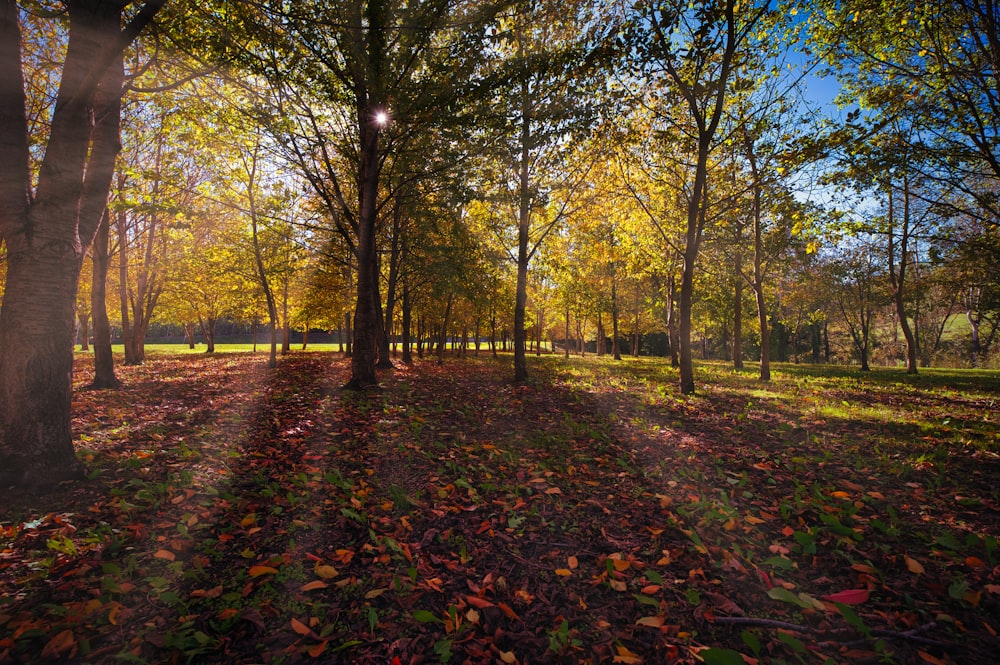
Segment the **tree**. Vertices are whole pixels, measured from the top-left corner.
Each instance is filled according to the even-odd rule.
[[[83,468],[73,451],[70,419],[72,392],[71,374],[76,292],[83,260],[97,230],[106,204],[118,149],[124,51],[161,8],[166,0],[148,0],[122,29],[123,12],[133,3],[71,0],[67,3],[68,42],[48,138],[36,177],[32,171],[22,58],[21,13],[15,0],[5,0],[0,15],[0,232],[8,252],[7,278],[0,315],[0,428],[3,432],[0,454],[3,481],[21,484],[48,484],[81,476]]]
[[[768,3],[737,8],[736,0],[712,0],[691,4],[667,0],[643,6],[632,22],[630,46],[646,79],[646,92],[641,97],[661,106],[671,100],[662,98],[675,94],[681,101],[681,109],[660,113],[660,121],[669,125],[684,137],[685,146],[695,154],[689,181],[684,188],[686,221],[682,245],[683,266],[679,302],[679,379],[681,394],[692,394],[695,390],[691,349],[691,312],[693,301],[696,265],[706,220],[710,157],[717,146],[717,134],[731,89],[733,71],[742,65],[755,37],[755,28],[768,11]]]

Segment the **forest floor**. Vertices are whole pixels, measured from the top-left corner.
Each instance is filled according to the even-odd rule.
[[[865,374],[832,368],[781,365],[769,385],[722,365],[698,365],[699,395],[678,397],[675,372],[661,360],[532,358],[530,383],[513,385],[509,358],[424,362],[385,374],[382,391],[365,394],[342,392],[348,365],[338,354],[293,353],[269,371],[260,355],[154,356],[144,366],[118,368],[126,387],[117,391],[85,391],[92,370],[86,359],[77,359],[74,430],[92,478],[43,493],[0,491],[0,664],[13,663],[709,663],[994,663],[1000,646],[1000,374],[930,370],[913,379],[895,370]]]

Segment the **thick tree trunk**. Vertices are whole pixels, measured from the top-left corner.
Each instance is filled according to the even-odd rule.
[[[51,120],[46,155],[40,167],[35,191],[32,197],[20,49],[19,8],[14,0],[6,0],[0,10],[0,233],[7,247],[7,276],[0,316],[0,480],[4,484],[51,484],[65,479],[82,477],[84,468],[73,451],[71,427],[73,337],[75,330],[75,303],[82,261],[101,221],[119,148],[122,71],[121,3],[69,2],[69,40],[56,104]],[[159,5],[150,12],[144,7],[138,18],[152,17]]]
[[[375,306],[377,253],[376,224],[376,209],[379,174],[378,151],[378,129],[369,117],[369,107],[366,101],[359,104],[359,125],[361,129],[361,149],[359,171],[361,186],[359,194],[360,210],[358,221],[357,257],[358,261],[356,310],[354,314],[351,377],[345,387],[349,389],[362,390],[377,387],[376,366],[378,354],[378,313]]]
[[[110,262],[109,253],[110,213],[105,209],[93,246],[92,257],[93,264],[91,298],[91,306],[94,329],[94,352],[95,374],[90,387],[94,389],[108,389],[120,387],[120,382],[115,375],[113,361],[110,324],[106,304],[106,285]]]
[[[36,257],[24,252],[9,252],[6,281],[0,323],[0,403],[3,415],[3,438],[0,453],[0,484],[50,484],[64,479],[82,477],[83,467],[74,454],[70,424],[70,410],[72,398],[72,373],[75,318],[74,300],[82,259],[79,246],[67,243],[51,248],[59,251]]]

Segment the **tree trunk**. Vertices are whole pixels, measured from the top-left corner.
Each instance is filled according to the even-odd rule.
[[[215,352],[215,328],[216,320],[212,317],[203,318],[199,316],[199,323],[206,345],[206,349],[205,353],[211,354]]]
[[[636,283],[634,305],[634,329],[631,353],[633,357],[638,358],[640,353],[640,291],[639,293],[640,286],[638,280]]]
[[[379,174],[378,145],[378,128],[370,121],[368,100],[359,100],[358,120],[361,131],[361,149],[359,169],[360,181],[357,256],[358,261],[357,280],[357,294],[351,362],[351,377],[345,387],[349,389],[362,390],[377,387],[376,366],[378,351],[378,314],[375,306],[377,253],[376,224],[376,209]]]
[[[413,365],[413,360],[411,348],[412,305],[409,287],[408,280],[404,277],[402,287],[402,360],[405,365]]]
[[[734,308],[733,329],[732,350],[732,361],[734,369],[742,369],[744,365],[742,353],[742,322],[743,313],[742,309],[743,299],[742,253],[737,251],[734,260],[734,266],[735,280],[733,306]]]
[[[613,278],[611,289],[611,303],[612,325],[612,351],[613,359],[617,361],[621,361],[620,338],[619,313],[616,282]]]
[[[904,288],[909,256],[909,243],[911,232],[909,178],[904,172],[903,179],[903,215],[899,249],[900,253],[898,267],[895,258],[894,230],[895,226],[892,190],[890,185],[888,196],[888,218],[889,222],[888,239],[888,258],[890,278],[893,291],[892,295],[896,313],[906,344],[906,374],[918,374],[916,338],[910,326],[905,308]]]
[[[668,280],[667,309],[667,318],[666,323],[668,339],[670,350],[671,367],[679,367],[679,333],[677,328],[676,301],[676,280],[675,275],[672,271]]]
[[[0,235],[7,246],[7,272],[0,317],[0,484],[46,485],[83,476],[84,467],[74,453],[71,428],[73,338],[75,331],[75,304],[82,260],[101,222],[120,145],[120,107],[123,73],[120,38],[122,3],[68,2],[69,38],[56,105],[51,120],[48,141],[32,197],[29,160],[18,2],[6,0],[0,15]],[[155,14],[144,7],[139,18]]]
[[[188,322],[183,324],[184,337],[188,345],[188,348],[192,350],[196,348],[195,335],[195,327],[193,322]]]
[[[565,329],[564,352],[564,357],[568,360],[570,356],[570,336],[571,332],[570,325],[570,307],[568,303],[568,297],[565,312]]]
[[[89,343],[89,336],[90,332],[89,327],[90,315],[90,311],[81,311],[77,309],[77,327],[75,336],[80,346],[80,352],[87,352],[90,350]]]
[[[521,111],[519,181],[518,245],[514,324],[514,382],[523,382],[527,380],[525,313],[527,301],[527,272],[529,260],[529,242],[531,203],[530,184],[530,152],[529,148],[531,135],[530,118],[530,100],[528,84],[524,81],[521,92]]]
[[[289,281],[287,276],[283,279],[282,292],[282,339],[281,352],[283,356],[290,352],[290,337],[289,302]]]
[[[110,212],[105,209],[93,246],[92,255],[93,271],[92,275],[91,306],[94,330],[94,353],[95,375],[90,387],[94,389],[110,389],[120,387],[120,382],[115,375],[113,361],[110,324],[106,304],[106,285],[110,262],[109,254]]]

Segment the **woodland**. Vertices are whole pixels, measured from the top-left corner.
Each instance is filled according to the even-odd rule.
[[[0,40],[0,662],[619,662],[624,663],[993,662],[1000,628],[1000,432],[997,428],[1000,298],[1000,9],[991,2],[820,0],[816,2],[501,0],[258,0],[3,0]]]

